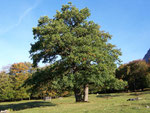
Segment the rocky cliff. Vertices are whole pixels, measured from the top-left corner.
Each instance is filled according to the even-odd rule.
[[[144,60],[147,62],[150,60],[150,48],[147,53],[145,55],[143,59]]]

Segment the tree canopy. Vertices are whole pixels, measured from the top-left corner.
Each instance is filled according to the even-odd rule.
[[[0,72],[0,101],[9,100],[10,100],[14,98],[14,94],[13,85],[11,83],[12,81],[9,76],[6,72]]]
[[[28,89],[30,88],[28,87],[22,87],[22,86],[27,79],[32,76],[33,72],[37,71],[35,70],[37,69],[33,68],[31,63],[29,62],[21,62],[19,63],[15,63],[9,66],[9,68],[7,65],[7,69],[3,70],[5,71],[0,72],[0,101],[17,100],[26,99],[31,97],[30,94],[32,93],[28,93],[27,90]]]
[[[143,60],[135,60],[133,61],[128,63],[120,66],[116,71],[116,77],[120,79],[122,79],[128,82],[128,89],[133,90],[143,89],[146,88],[150,87],[150,65],[148,64]]]
[[[119,62],[119,57],[121,54],[120,50],[116,48],[116,46],[108,42],[113,37],[108,33],[100,30],[100,26],[92,21],[88,21],[87,19],[90,15],[90,12],[88,8],[85,8],[80,10],[70,3],[70,2],[66,5],[62,5],[61,11],[57,11],[53,18],[49,18],[48,16],[44,16],[39,19],[37,27],[33,27],[33,31],[35,43],[31,44],[31,48],[30,52],[33,63],[35,67],[41,60],[44,63],[50,63],[50,70],[53,70],[46,76],[54,76],[49,78],[53,81],[53,85],[57,86],[65,87],[74,91],[76,99],[76,101],[83,101],[81,100],[87,101],[88,86],[93,85],[103,87],[106,81],[110,81],[111,78],[115,79],[114,74],[116,67],[116,63]],[[44,81],[42,77],[40,78]]]

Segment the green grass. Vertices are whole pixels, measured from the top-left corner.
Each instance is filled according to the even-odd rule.
[[[146,92],[123,93],[119,93],[103,94],[97,95],[99,96],[93,94],[89,96],[89,102],[87,103],[75,103],[73,95],[72,97],[70,97],[54,99],[53,98],[51,102],[45,102],[41,100],[22,101],[16,102],[4,102],[0,103],[0,110],[4,110],[6,109],[13,110],[9,113],[150,113],[150,108],[145,107],[147,106],[150,106],[150,91],[144,91]],[[135,98],[138,97],[142,98],[141,100],[135,101],[127,101],[127,99],[131,98]]]

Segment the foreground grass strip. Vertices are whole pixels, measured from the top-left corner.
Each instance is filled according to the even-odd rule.
[[[54,99],[50,102],[39,101],[29,101],[11,102],[6,102],[0,103],[0,110],[3,110],[8,109],[13,110],[9,113],[129,113],[150,113],[150,91],[146,91],[146,92],[125,93],[114,93],[110,94],[90,95],[89,99],[90,99],[88,103],[75,103],[74,96],[70,97]],[[127,101],[127,99],[131,98],[135,98],[138,97],[142,98],[141,100],[135,101]]]

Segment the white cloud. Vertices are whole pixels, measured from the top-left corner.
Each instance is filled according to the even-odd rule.
[[[34,9],[39,5],[40,1],[41,0],[37,0],[33,6],[26,9],[19,18],[16,24],[12,25],[13,26],[8,26],[7,29],[0,29],[0,34],[4,34],[16,27],[20,25],[24,18]]]

